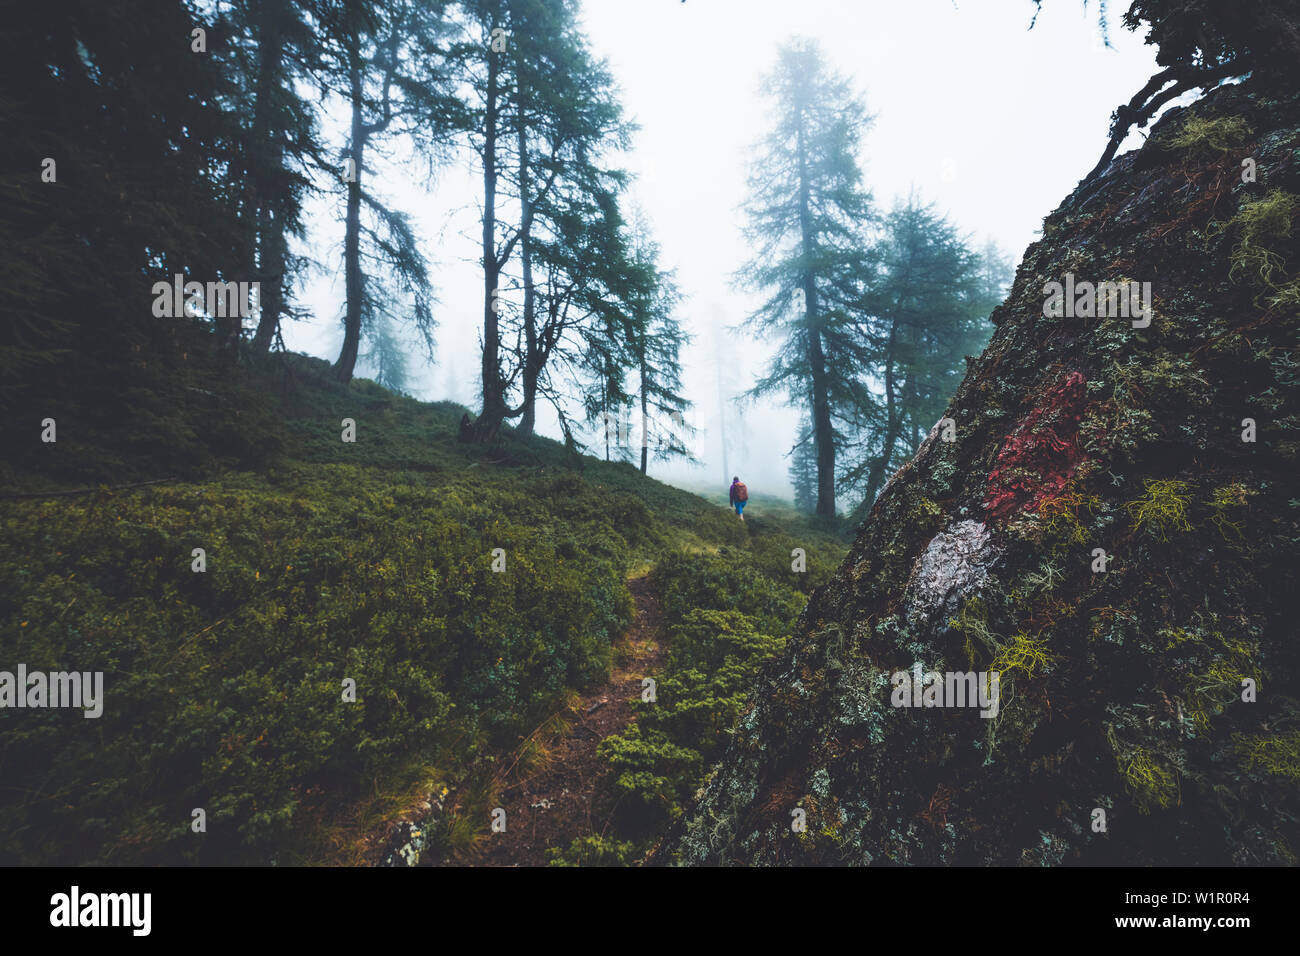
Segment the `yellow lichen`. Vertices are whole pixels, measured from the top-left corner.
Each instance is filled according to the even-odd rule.
[[[1147,750],[1138,748],[1129,752],[1121,763],[1121,770],[1141,812],[1149,813],[1153,807],[1167,808],[1180,801],[1177,776],[1164,766]]]
[[[1163,540],[1167,540],[1169,533],[1173,531],[1188,531],[1193,528],[1185,516],[1189,500],[1186,481],[1172,480],[1148,480],[1144,482],[1145,494],[1141,498],[1129,503],[1127,507],[1133,519],[1135,530],[1146,529]]]
[[[990,671],[1000,672],[1004,682],[1011,673],[1018,671],[1023,673],[1025,677],[1032,677],[1036,669],[1050,664],[1054,659],[1048,651],[1046,643],[1038,638],[1032,638],[1023,633],[1018,633],[1011,638],[1008,644],[1001,648],[989,667]]]
[[[1144,814],[1149,814],[1153,808],[1165,809],[1181,802],[1178,775],[1162,764],[1153,753],[1143,747],[1125,748],[1121,746],[1112,728],[1108,728],[1107,736],[1116,760],[1117,767],[1139,811]]]
[[[949,626],[966,636],[964,648],[968,658],[970,668],[974,670],[978,649],[973,641],[978,641],[984,651],[995,656],[1001,646],[995,634],[990,629],[987,620],[987,610],[979,597],[973,597],[965,602],[958,615],[949,621]]]
[[[1087,543],[1088,538],[1087,530],[1080,520],[1080,510],[1092,514],[1101,508],[1101,500],[1095,496],[1083,495],[1072,491],[1053,497],[1046,498],[1038,505],[1037,512],[1045,536],[1049,539],[1079,544]]]
[[[1220,659],[1211,663],[1204,673],[1193,674],[1189,692],[1189,713],[1196,725],[1201,728],[1207,727],[1213,717],[1221,713],[1225,707],[1239,699],[1243,680],[1251,676],[1246,673],[1239,660]],[[1239,654],[1233,654],[1232,658],[1239,658]]]
[[[1252,739],[1240,734],[1234,737],[1235,748],[1243,757],[1243,766],[1247,769],[1260,769],[1269,774],[1300,780],[1300,730],[1283,734]]]
[[[1210,519],[1225,540],[1243,538],[1243,530],[1240,522],[1232,519],[1240,510],[1246,508],[1248,496],[1253,493],[1239,482],[1234,482],[1215,490],[1210,499],[1211,515]]]

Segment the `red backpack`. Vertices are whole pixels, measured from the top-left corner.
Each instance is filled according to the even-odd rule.
[[[735,500],[740,501],[747,501],[748,495],[747,488],[745,484],[741,482],[737,482],[734,486],[735,496]]]

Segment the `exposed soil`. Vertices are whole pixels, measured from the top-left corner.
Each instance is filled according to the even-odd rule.
[[[485,866],[547,866],[545,850],[552,847],[566,847],[576,837],[603,832],[614,808],[612,796],[603,784],[609,765],[595,754],[598,743],[606,737],[622,732],[633,719],[632,701],[640,697],[642,677],[657,675],[664,652],[661,630],[662,613],[658,597],[652,590],[647,576],[628,581],[636,609],[634,621],[615,649],[621,659],[607,682],[586,692],[569,716],[572,723],[566,736],[549,744],[549,757],[527,777],[508,780],[500,805],[506,810],[507,830],[485,839],[486,850],[476,863]]]

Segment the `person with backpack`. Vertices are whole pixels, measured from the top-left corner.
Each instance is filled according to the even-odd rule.
[[[729,498],[731,506],[733,507],[743,523],[743,512],[748,496],[747,488],[745,484],[740,481],[738,477],[733,477],[733,481],[730,487]]]

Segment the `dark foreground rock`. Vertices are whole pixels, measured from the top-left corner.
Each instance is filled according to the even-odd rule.
[[[974,362],[948,410],[956,441],[935,432],[881,494],[833,583],[815,593],[783,658],[768,667],[721,763],[657,860],[693,864],[1292,864],[1300,850],[1300,630],[1298,441],[1300,437],[1300,98],[1254,93],[1249,83],[1220,89],[1160,120],[1142,150],[1122,156],[1045,220],[1042,239],[1027,250],[987,351]],[[996,717],[970,706],[894,707],[896,673],[1001,672]],[[1084,301],[1061,317],[1044,317],[1045,284],[1150,282],[1151,318],[1102,317]],[[1254,162],[1254,182],[1243,182],[1244,159]]]

